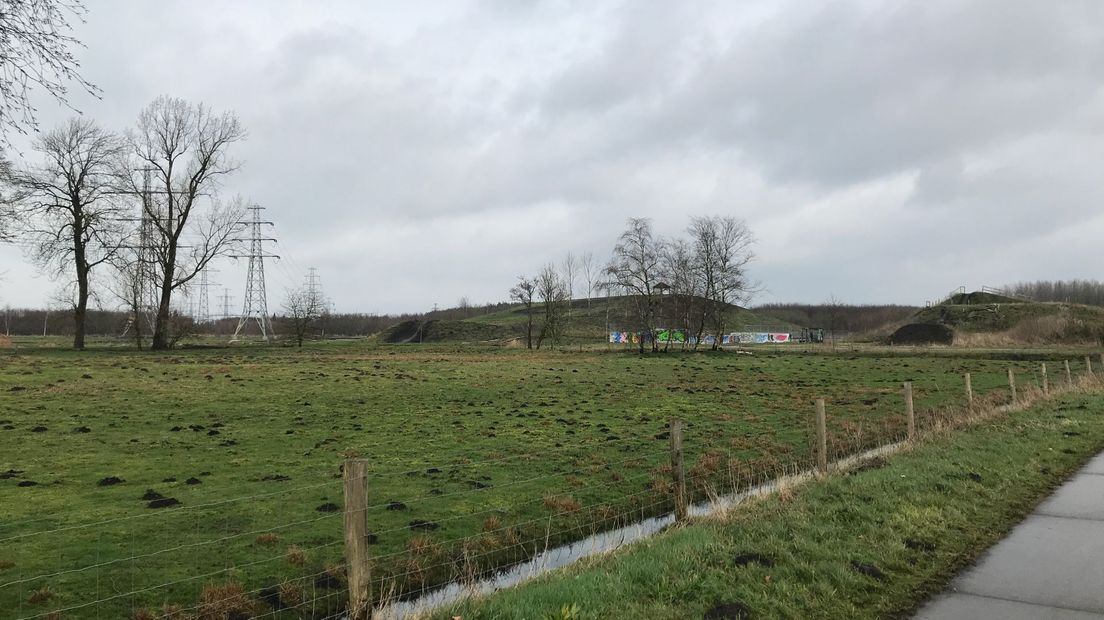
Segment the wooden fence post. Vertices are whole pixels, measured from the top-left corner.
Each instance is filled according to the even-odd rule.
[[[817,453],[817,464],[819,471],[826,473],[827,469],[826,419],[825,401],[822,397],[816,400],[816,431]]]
[[[915,441],[916,430],[913,397],[913,389],[912,382],[904,382],[904,392],[907,421],[907,437],[910,442]]]
[[[1049,385],[1047,371],[1047,366],[1044,361],[1041,365],[1041,375],[1042,387],[1044,395],[1049,395]]]
[[[1011,394],[1011,400],[1012,404],[1016,404],[1017,398],[1014,372],[1012,368],[1008,368],[1007,373],[1008,378],[1008,382]]]
[[[1092,364],[1091,356],[1085,355],[1086,371],[1086,375],[1090,377],[1093,375]]]
[[[349,620],[367,620],[370,615],[370,573],[367,548],[367,462],[362,459],[346,459],[344,466],[344,536],[348,575],[349,599]]]
[[[1068,360],[1064,360],[1064,367],[1066,378],[1067,387],[1072,387],[1073,382],[1072,379],[1072,375],[1070,365]]]
[[[965,389],[968,406],[969,410],[972,411],[974,403],[974,397],[972,387],[972,381],[970,373],[965,373],[964,377],[965,381]]]
[[[670,440],[672,475],[674,484],[675,518],[677,522],[685,521],[687,517],[687,504],[686,487],[682,443],[682,420],[675,419],[670,422]]]

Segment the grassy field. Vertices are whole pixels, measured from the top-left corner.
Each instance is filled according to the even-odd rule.
[[[318,344],[301,351],[285,348],[201,348],[160,355],[105,348],[78,354],[49,347],[0,350],[0,605],[28,618],[63,608],[65,618],[129,617],[137,609],[196,605],[203,597],[245,588],[239,605],[288,617],[320,617],[343,606],[341,463],[349,456],[369,459],[369,512],[376,593],[401,593],[524,558],[543,546],[669,509],[666,425],[675,416],[686,421],[685,442],[696,493],[701,496],[747,477],[810,461],[812,398],[828,399],[830,448],[837,455],[898,438],[905,428],[899,383],[913,380],[921,413],[962,401],[962,372],[972,372],[975,392],[1006,400],[1005,370],[1016,367],[1021,388],[1037,383],[1039,360],[1070,358],[1080,374],[1082,354],[1056,352],[798,353],[634,355],[622,352],[547,352],[450,346],[380,346],[356,341]]]
[[[954,433],[874,464],[873,468],[788,490],[731,512],[726,518],[702,521],[668,531],[647,542],[485,599],[442,610],[433,617],[466,619],[567,618],[582,620],[615,617],[666,619],[697,618],[870,618],[905,617],[982,551],[996,542],[1057,484],[1104,447],[1104,397],[1097,394],[1069,394],[979,426]]]

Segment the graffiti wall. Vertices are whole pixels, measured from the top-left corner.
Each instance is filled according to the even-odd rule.
[[[784,343],[790,341],[790,334],[786,333],[752,332],[736,332],[722,336],[722,344],[759,344]]]
[[[790,334],[778,332],[734,332],[722,336],[721,345],[765,344],[780,343],[786,343],[790,341]],[[687,343],[692,345],[697,343],[696,337],[688,335],[687,330],[679,330],[659,329],[656,333],[657,341],[662,344],[667,343],[675,343],[680,344]],[[612,331],[609,335],[609,342],[616,344],[637,344],[641,343],[650,344],[652,340],[651,335],[624,331]],[[703,344],[712,345],[716,339],[713,335],[703,336]]]

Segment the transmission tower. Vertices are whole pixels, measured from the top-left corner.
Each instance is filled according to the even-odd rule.
[[[198,300],[197,315],[195,319],[197,323],[204,324],[212,321],[213,317],[210,311],[209,290],[210,284],[208,276],[208,272],[218,272],[205,267],[200,273],[199,295]]]
[[[225,319],[230,318],[230,303],[231,297],[229,293],[229,289],[224,288],[224,293],[221,299],[222,301],[222,313],[220,318]]]
[[[324,297],[322,293],[321,283],[315,267],[308,268],[307,283],[307,292],[310,299],[310,307],[321,310],[324,301]]]
[[[264,208],[254,205],[247,208],[252,212],[252,219],[244,223],[251,229],[249,254],[231,255],[235,258],[249,258],[244,305],[242,313],[232,339],[236,340],[242,330],[251,319],[256,321],[262,337],[267,343],[270,339],[271,325],[267,309],[264,268],[263,258],[279,258],[279,256],[265,252],[263,246],[264,241],[276,242],[274,238],[262,236],[262,226],[272,226],[273,222],[260,220],[260,211]]]
[[[155,234],[154,222],[150,214],[156,212],[151,184],[151,173],[153,168],[145,167],[141,169],[143,173],[143,183],[140,196],[141,202],[138,224],[138,233],[137,262],[134,273],[133,291],[134,315],[129,318],[122,335],[126,336],[132,328],[140,329],[139,323],[144,316],[147,326],[152,330],[159,301],[154,281],[156,272],[156,262],[157,256],[153,241]]]

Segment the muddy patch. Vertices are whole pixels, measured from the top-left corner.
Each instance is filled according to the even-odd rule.
[[[849,563],[852,569],[861,574],[879,581],[885,581],[887,577],[880,568],[872,564],[864,563],[853,560]]]
[[[752,618],[751,611],[747,606],[740,602],[733,601],[718,604],[706,611],[703,617],[706,620],[747,620]]]
[[[150,501],[147,505],[148,508],[155,509],[165,508],[179,505],[182,503],[175,498],[169,497],[163,497]]]
[[[109,476],[99,480],[96,485],[102,487],[116,485],[125,482],[123,478],[116,476]]]
[[[734,559],[735,566],[744,567],[754,563],[769,568],[774,566],[774,559],[762,554],[752,552],[737,555]]]
[[[907,548],[913,551],[928,553],[934,552],[937,547],[933,544],[928,542],[910,538],[906,538],[904,543]]]

